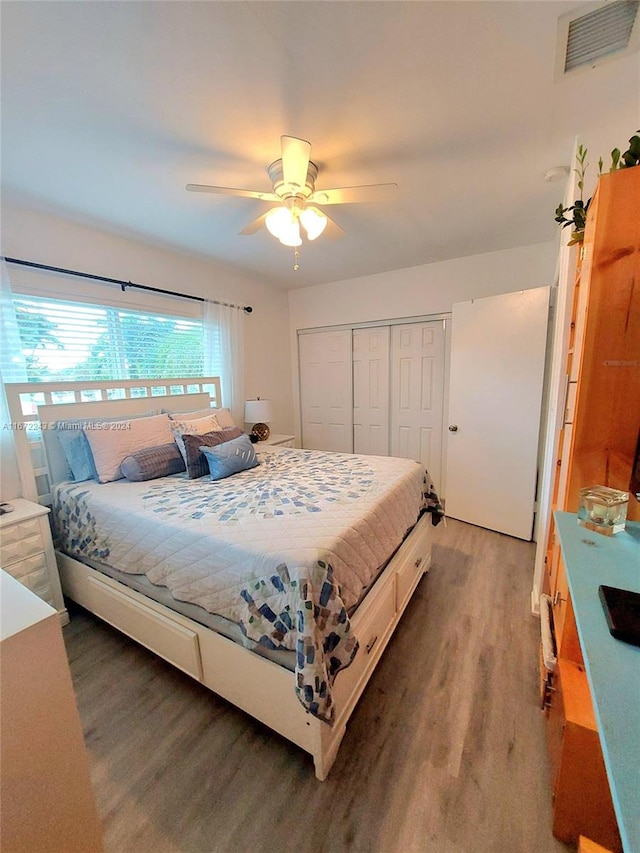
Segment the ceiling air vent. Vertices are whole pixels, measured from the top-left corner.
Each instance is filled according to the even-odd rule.
[[[616,0],[605,5],[593,6],[586,13],[584,8],[562,17],[559,23],[559,36],[564,49],[563,74],[584,66],[593,66],[601,60],[623,53],[628,53],[637,46],[638,25],[634,30],[640,4],[640,0]]]

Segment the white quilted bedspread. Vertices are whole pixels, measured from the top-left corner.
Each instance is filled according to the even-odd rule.
[[[297,650],[297,690],[302,702],[319,717],[331,721],[330,685],[336,672],[351,661],[357,647],[346,616],[418,519],[429,484],[424,467],[413,461],[396,458],[361,456],[279,448],[258,451],[259,466],[219,481],[187,479],[183,474],[135,484],[124,480],[100,485],[94,481],[57,485],[54,495],[54,518],[62,549],[74,556],[91,558],[132,574],[145,574],[152,583],[166,587],[176,599],[193,603],[238,623],[247,636],[270,647]]]

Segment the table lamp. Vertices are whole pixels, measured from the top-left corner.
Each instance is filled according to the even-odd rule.
[[[263,441],[269,438],[270,430],[267,424],[272,418],[271,405],[269,400],[259,399],[249,400],[245,402],[245,422],[254,424],[251,430],[251,435],[256,436],[258,441]]]

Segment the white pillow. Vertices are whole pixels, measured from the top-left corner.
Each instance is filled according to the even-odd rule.
[[[83,430],[89,443],[100,484],[124,478],[120,466],[124,458],[134,452],[141,449],[170,443],[174,441],[169,417],[164,413],[156,416],[122,420],[99,424],[88,424]]]
[[[173,419],[170,423],[170,427],[174,434],[180,435],[185,434],[200,435],[215,431],[220,431],[222,428],[215,414],[211,414],[207,416],[195,419]]]
[[[203,435],[209,433],[223,431],[215,415],[210,414],[205,417],[188,420],[172,420],[170,424],[173,438],[178,446],[186,465],[187,463],[187,451],[182,436],[186,434],[193,435]]]
[[[213,415],[217,418],[221,428],[226,428],[235,426],[232,416],[228,408],[219,408],[213,409],[212,408],[183,413],[177,412],[168,412],[171,419],[175,421],[190,421]]]
[[[236,425],[231,414],[230,410],[227,408],[220,408],[215,410],[215,413],[221,427],[224,428],[232,427]]]

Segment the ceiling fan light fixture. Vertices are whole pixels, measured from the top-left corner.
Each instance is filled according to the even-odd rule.
[[[306,207],[300,214],[300,220],[307,233],[308,240],[313,240],[322,234],[326,227],[327,223],[327,218],[319,209],[312,207]]]
[[[372,202],[386,200],[399,187],[394,183],[335,188],[319,191],[315,189],[318,167],[310,159],[311,145],[308,141],[295,137],[283,135],[280,140],[281,157],[270,164],[268,172],[272,185],[272,192],[197,184],[187,184],[186,189],[190,191],[228,195],[280,204],[253,220],[240,231],[241,236],[254,234],[265,225],[270,233],[284,245],[294,249],[294,270],[299,268],[299,256],[298,247],[302,245],[301,222],[304,229],[303,235],[311,242],[322,234],[331,222],[331,236],[336,237],[344,233],[340,226],[315,205],[336,205],[360,202]],[[618,0],[618,2],[640,3],[640,0]]]
[[[287,226],[281,230],[281,232],[278,238],[281,244],[290,247],[297,247],[302,244],[299,223],[294,217]]]
[[[269,232],[275,237],[280,239],[281,233],[285,232],[287,228],[291,226],[292,222],[292,214],[286,207],[276,207],[268,212],[265,219],[265,224]]]

